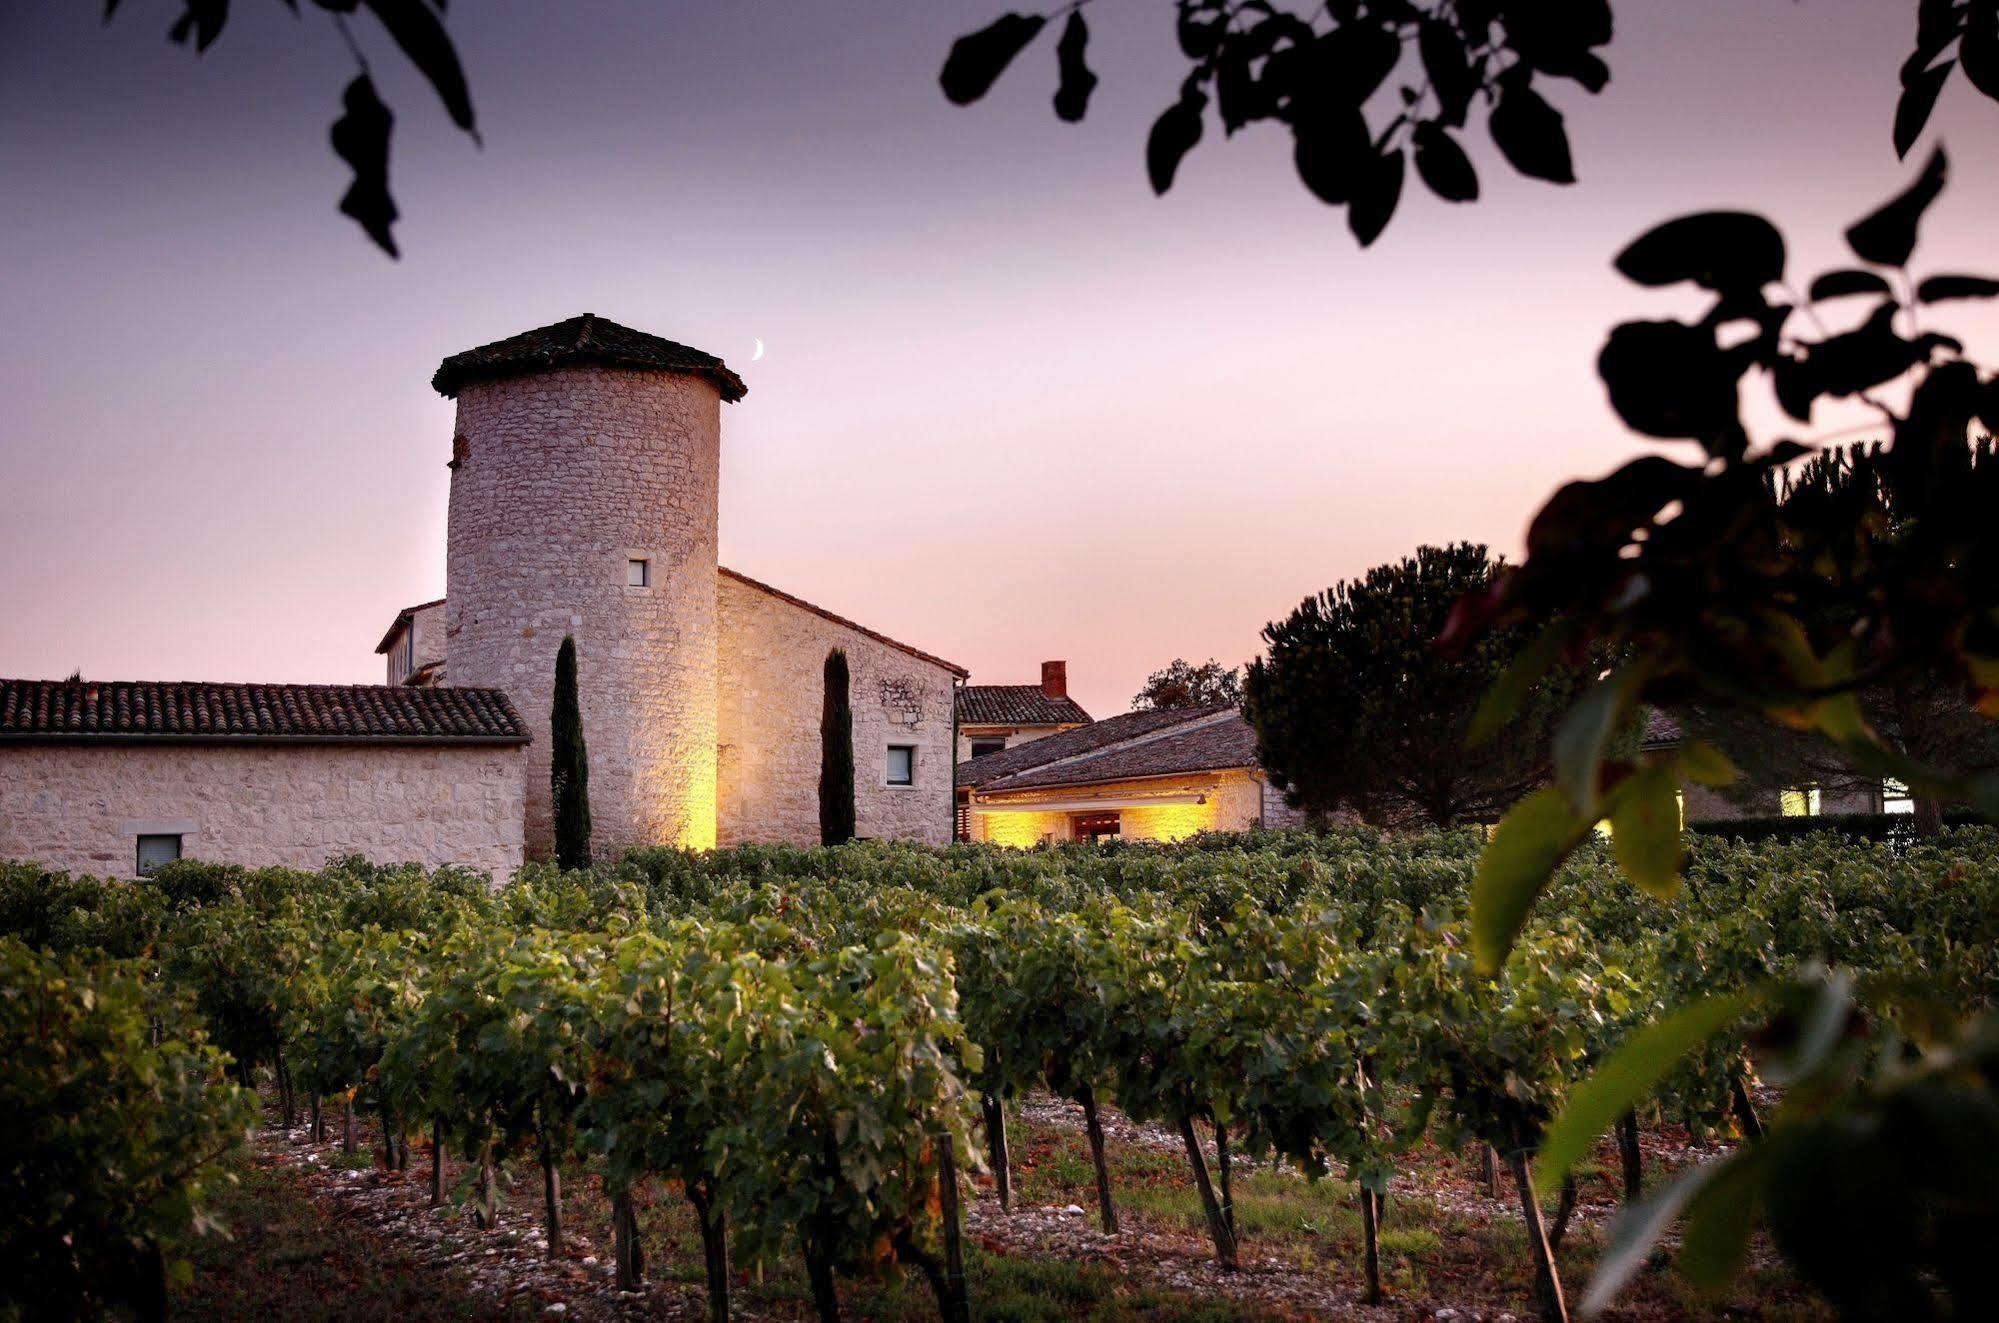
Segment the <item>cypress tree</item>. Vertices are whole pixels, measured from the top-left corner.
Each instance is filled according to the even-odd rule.
[[[589,810],[587,756],[579,705],[576,647],[572,636],[565,636],[558,653],[551,721],[552,753],[551,777],[556,861],[562,870],[585,868],[590,864],[591,819]]]
[[[849,668],[845,653],[837,647],[829,652],[824,667],[824,688],[821,729],[822,757],[819,790],[822,845],[837,845],[854,838],[856,817]]]

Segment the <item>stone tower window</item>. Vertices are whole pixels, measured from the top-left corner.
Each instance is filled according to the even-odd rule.
[[[915,745],[888,745],[887,749],[886,768],[886,784],[890,786],[913,786],[915,779]]]
[[[631,557],[627,563],[627,587],[645,588],[650,586],[650,563],[648,559],[640,557]]]
[[[469,439],[461,432],[454,435],[452,442],[452,457],[447,467],[455,471],[469,457]]]

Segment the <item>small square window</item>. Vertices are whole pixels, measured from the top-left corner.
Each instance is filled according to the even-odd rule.
[[[137,837],[136,858],[136,873],[141,876],[149,875],[163,864],[181,859],[183,836],[176,834],[144,834]]]
[[[889,786],[912,786],[914,782],[915,747],[910,745],[891,745],[887,747],[886,781]]]
[[[1780,794],[1780,814],[1785,817],[1798,817],[1819,816],[1821,812],[1821,797],[1819,789],[1816,785],[1783,790]]]
[[[1002,751],[1007,747],[1006,740],[1002,738],[975,739],[970,742],[970,756],[974,758]]]
[[[650,568],[649,559],[634,557],[628,559],[627,586],[641,588],[650,587]]]

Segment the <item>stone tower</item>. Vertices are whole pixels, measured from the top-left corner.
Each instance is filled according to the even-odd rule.
[[[578,642],[580,704],[589,758],[593,845],[600,856],[638,845],[712,846],[716,829],[717,685],[717,513],[720,405],[743,398],[746,386],[719,358],[588,314],[451,356],[437,369],[432,387],[457,401],[449,507],[445,663],[452,686],[494,686],[507,692],[532,733],[527,773],[524,843],[531,859],[551,852],[550,727],[555,656],[565,633]]]

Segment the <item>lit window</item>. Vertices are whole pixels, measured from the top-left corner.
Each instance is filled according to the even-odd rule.
[[[1813,786],[1783,790],[1780,796],[1780,813],[1786,817],[1818,816],[1821,812],[1821,799],[1819,787]]]
[[[136,870],[139,876],[149,875],[163,864],[177,860],[181,857],[183,836],[176,834],[146,834],[137,836],[136,859]]]
[[[627,586],[641,588],[650,587],[649,559],[635,557],[628,559]]]
[[[891,745],[887,747],[886,783],[891,786],[912,786],[914,782],[915,747],[910,745]]]
[[[1885,779],[1882,784],[1882,812],[1889,814],[1914,814],[1915,808],[1912,793],[1906,784],[1893,779]]]
[[[994,739],[976,739],[971,742],[970,749],[970,756],[975,758],[1004,750],[1007,746],[1004,737]]]
[[[1099,813],[1074,814],[1071,819],[1072,840],[1095,843],[1117,839],[1121,833],[1121,818],[1118,812],[1103,812]]]

